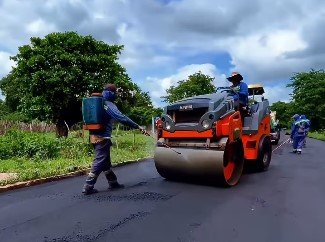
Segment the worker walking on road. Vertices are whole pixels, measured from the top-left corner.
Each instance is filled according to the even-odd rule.
[[[302,117],[297,114],[296,113],[293,117],[294,121],[293,126],[292,124],[291,138],[293,141],[293,153],[296,153],[301,154],[302,152],[303,145],[306,135],[306,129],[310,128],[309,127],[309,123],[308,125],[309,120],[301,118]]]
[[[308,135],[309,129],[310,131],[310,121],[311,120],[307,119],[306,115],[301,115],[300,118],[301,122],[305,122],[305,134],[303,142],[303,146],[305,149],[306,145],[306,139]]]
[[[291,117],[292,121],[291,128],[291,132],[290,139],[289,143],[292,143],[293,145],[293,141],[294,133],[293,135],[295,124],[295,122],[299,119],[300,115],[298,114],[296,114]],[[293,152],[296,152],[296,150],[293,150]]]
[[[86,195],[98,192],[94,187],[95,184],[100,173],[103,172],[108,182],[110,189],[124,188],[123,184],[118,183],[117,178],[115,174],[111,168],[110,149],[112,144],[111,140],[112,126],[113,121],[115,120],[123,124],[135,129],[140,129],[142,133],[148,135],[148,133],[136,123],[126,116],[122,114],[114,103],[117,96],[117,87],[113,84],[107,84],[104,89],[102,93],[104,100],[104,104],[105,114],[104,121],[105,119],[104,129],[97,131],[90,131],[90,142],[93,144],[95,155],[90,173],[89,173],[82,191]]]
[[[234,99],[235,103],[237,100],[239,104],[239,110],[243,119],[247,114],[248,98],[248,87],[246,83],[242,81],[243,79],[242,75],[241,74],[237,72],[233,72],[230,77],[227,78],[228,81],[232,82],[232,86],[230,88],[234,91],[235,95],[234,94]]]

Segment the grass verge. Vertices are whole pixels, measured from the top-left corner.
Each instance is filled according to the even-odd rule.
[[[91,144],[88,143],[88,138],[73,137],[74,135],[66,139],[56,139],[53,133],[32,134],[21,131],[15,131],[11,134],[0,137],[0,151],[4,151],[0,160],[0,173],[16,173],[19,175],[15,179],[0,181],[0,186],[6,185],[20,181],[25,181],[69,173],[74,171],[83,170],[91,167],[93,156],[93,150]],[[111,153],[112,164],[119,164],[131,160],[135,160],[147,157],[152,156],[155,143],[151,137],[144,136],[136,131],[131,132],[119,132],[118,136],[112,139],[113,145]]]
[[[320,140],[325,141],[325,130],[320,130],[322,131],[309,132],[308,137],[309,137]]]

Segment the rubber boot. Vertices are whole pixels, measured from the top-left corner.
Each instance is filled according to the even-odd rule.
[[[109,171],[104,171],[104,173],[109,185],[108,189],[120,189],[124,188],[124,185],[119,183],[118,184],[117,178],[115,174],[112,170],[107,170]]]
[[[90,195],[96,193],[98,193],[98,190],[94,188],[94,186],[86,184],[85,184],[83,188],[82,193],[85,195]]]
[[[90,172],[87,177],[86,182],[86,183],[83,187],[82,192],[83,194],[88,195],[93,194],[98,192],[98,190],[94,189],[94,186],[97,180],[98,177],[99,176],[94,173]]]

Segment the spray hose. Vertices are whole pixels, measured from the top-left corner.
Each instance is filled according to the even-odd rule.
[[[174,149],[165,143],[161,141],[157,141],[158,143],[159,144],[160,144],[165,147],[171,150],[180,155],[181,155],[181,152],[178,151]],[[144,130],[140,132],[145,135],[150,137],[156,141],[156,138],[155,138],[148,133],[148,132]]]

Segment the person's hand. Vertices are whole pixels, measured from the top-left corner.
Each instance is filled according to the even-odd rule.
[[[141,133],[147,136],[151,136],[150,135],[146,130],[144,127],[139,126],[139,129]]]
[[[231,90],[236,93],[238,93],[240,89],[240,87],[238,86],[234,87],[231,87]]]

